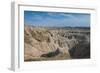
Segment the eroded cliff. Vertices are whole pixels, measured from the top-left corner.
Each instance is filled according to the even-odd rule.
[[[66,28],[62,29],[63,28],[51,28],[41,27],[25,26],[24,29],[24,51],[25,49],[24,54],[24,60],[27,61],[43,60],[57,60],[66,59],[77,58],[78,55],[74,56],[73,57],[74,53],[78,54],[75,52],[81,51],[81,49],[82,45],[83,47],[82,43],[86,43],[87,46],[90,46],[90,33],[89,29],[84,29],[76,28],[78,29],[74,28],[76,29],[72,28],[74,29],[70,28],[71,29]],[[79,45],[80,44],[81,44],[80,47],[77,48],[80,49],[76,51],[73,51],[73,47],[74,49],[78,49],[75,47]],[[87,56],[83,56],[84,55],[84,54],[79,58],[84,58]],[[86,52],[87,49],[85,48],[87,47],[83,48],[82,49],[85,49]],[[90,55],[87,51],[87,55],[90,56]]]

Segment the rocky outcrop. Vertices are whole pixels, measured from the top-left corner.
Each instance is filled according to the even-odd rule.
[[[86,58],[84,59],[89,58],[90,58],[90,43],[80,43],[82,44],[78,44],[74,46],[74,47],[69,50],[69,51],[71,58],[75,59],[79,59]]]
[[[55,49],[57,50],[44,54],[40,56],[42,57],[53,57],[59,54],[60,52],[59,48]]]
[[[50,60],[54,59],[52,60],[61,59],[68,59],[73,58],[72,55],[73,57],[73,52],[75,53],[72,49],[77,45],[83,43],[81,42],[90,43],[90,32],[88,28],[88,30],[74,29],[76,30],[72,29],[73,30],[69,29],[65,29],[49,28],[44,27],[39,28],[41,27],[25,26],[24,29],[24,51],[25,49],[24,54],[24,60],[27,61],[42,60]],[[82,45],[81,44],[79,48],[81,48]],[[83,55],[82,57],[84,57]]]

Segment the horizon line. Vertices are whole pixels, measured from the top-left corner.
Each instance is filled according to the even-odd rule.
[[[91,27],[89,26],[45,26],[37,25],[29,24],[25,24],[23,25],[28,26],[39,27]]]

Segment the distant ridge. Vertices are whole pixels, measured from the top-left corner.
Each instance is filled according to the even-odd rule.
[[[34,27],[44,28],[48,28],[59,29],[67,29],[65,28],[70,29],[90,29],[90,27],[82,26],[74,26],[76,27],[72,26],[74,27],[68,26],[57,27],[53,26],[35,26],[31,24],[32,25],[26,25],[26,24],[23,26]]]

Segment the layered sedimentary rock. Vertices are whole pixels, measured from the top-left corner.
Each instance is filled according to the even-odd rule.
[[[77,47],[76,46],[80,45],[81,48],[83,42],[88,44],[85,45],[89,46],[90,44],[89,45],[90,41],[90,33],[89,29],[73,29],[63,28],[65,29],[59,28],[51,28],[41,27],[25,26],[24,29],[24,51],[25,49],[24,54],[24,60],[27,61],[43,60],[50,60],[67,59],[76,58],[78,50],[77,51],[73,51],[73,49],[77,49]],[[83,56],[84,54],[79,58],[83,57],[82,58],[84,57],[85,59],[85,56]],[[86,46],[85,49],[83,48],[86,52]],[[89,56],[90,56],[90,54],[86,54]],[[76,56],[74,56],[72,55],[76,55]]]

